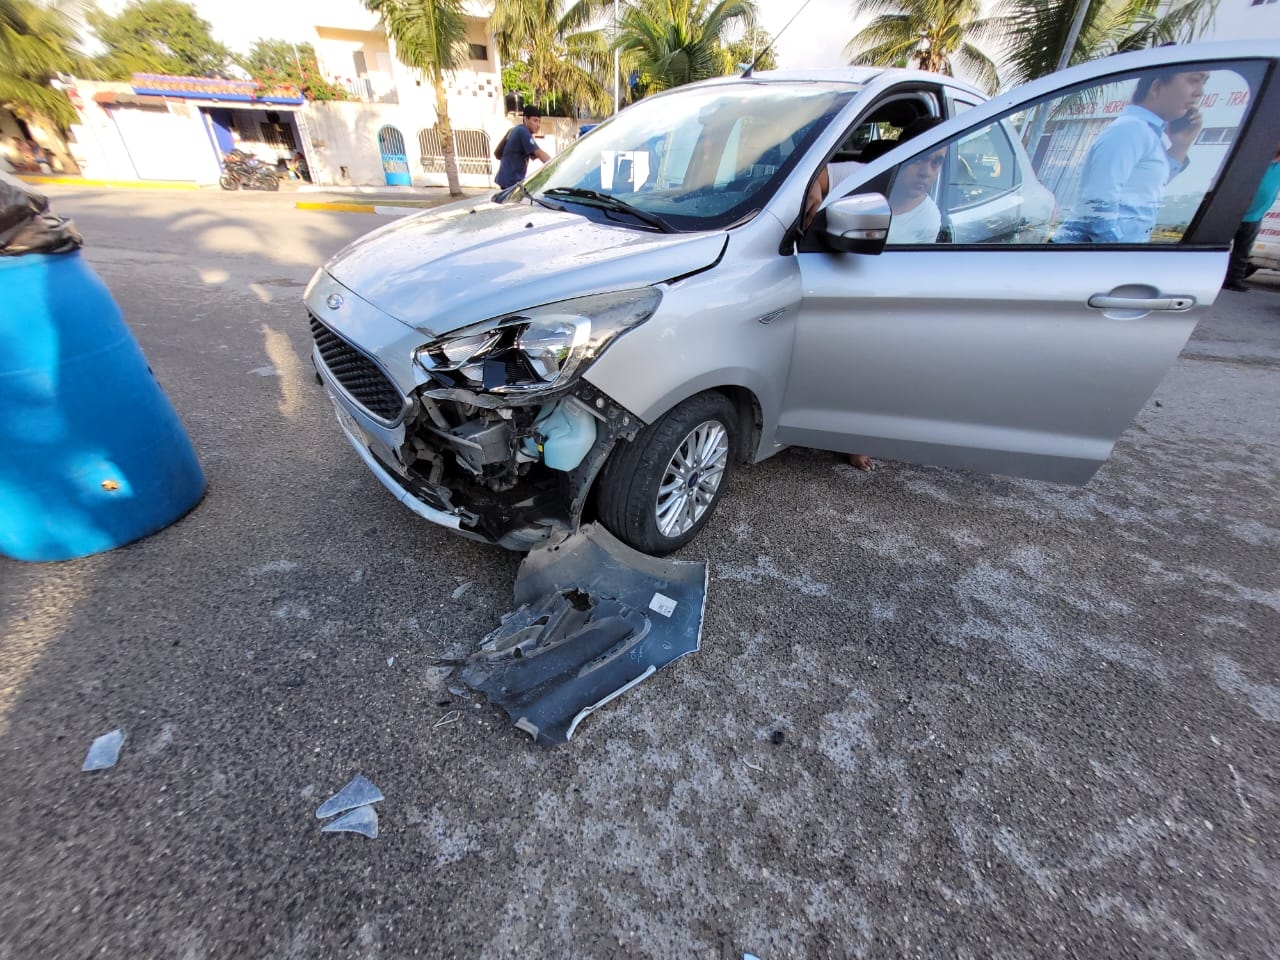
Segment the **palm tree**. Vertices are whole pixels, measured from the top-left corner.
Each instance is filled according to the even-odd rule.
[[[535,102],[544,102],[549,95],[561,94],[599,114],[608,113],[613,102],[606,84],[601,82],[610,65],[608,44],[603,32],[589,28],[604,0],[513,0],[495,0],[490,26],[496,38],[502,58],[509,62],[519,61],[526,64]]]
[[[460,68],[467,59],[467,26],[461,0],[363,0],[365,8],[379,16],[394,43],[396,55],[405,65],[420,71],[430,79],[435,95],[438,131],[440,136],[449,191],[454,198],[463,196],[459,181],[455,146],[444,80],[445,73]]]
[[[63,126],[77,122],[77,115],[66,95],[48,86],[48,82],[59,72],[72,72],[78,59],[73,51],[78,37],[70,19],[57,7],[38,4],[29,0],[0,0],[0,104],[21,116],[42,116]]]
[[[1084,62],[1114,53],[1145,48],[1166,42],[1184,42],[1203,32],[1213,16],[1219,0],[1067,0],[1053,5],[1040,0],[1002,0],[992,19],[1006,39],[1006,83],[1019,84],[1047,74],[1059,68]],[[1062,56],[1077,16],[1082,14],[1077,37],[1064,63]]]
[[[621,17],[616,43],[628,71],[639,74],[641,93],[657,92],[690,82],[733,73],[735,66],[725,35],[740,28],[750,31],[755,27],[758,15],[755,0],[668,0],[628,0]]]
[[[851,63],[878,66],[913,66],[920,69],[952,75],[958,69],[990,93],[999,86],[995,62],[969,39],[981,40],[991,33],[992,23],[981,16],[982,0],[862,0],[855,4],[855,14],[878,13],[868,26],[855,35],[846,47]]]

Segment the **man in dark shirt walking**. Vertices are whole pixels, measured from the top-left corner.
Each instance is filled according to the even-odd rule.
[[[545,163],[551,157],[537,145],[533,137],[540,131],[541,113],[538,107],[530,105],[524,107],[522,114],[522,123],[513,127],[504,139],[499,168],[495,180],[499,187],[505,189],[523,180],[526,175],[529,159],[534,157]]]

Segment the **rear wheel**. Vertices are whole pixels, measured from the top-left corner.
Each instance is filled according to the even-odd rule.
[[[602,473],[597,491],[597,506],[601,523],[628,545],[649,554],[666,555],[689,543],[708,522],[725,489],[736,444],[737,416],[733,404],[721,393],[710,391],[690,398],[641,431],[634,441],[617,446]]]

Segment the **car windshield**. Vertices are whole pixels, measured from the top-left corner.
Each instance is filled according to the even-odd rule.
[[[721,228],[744,221],[759,212],[820,132],[859,89],[855,84],[742,81],[686,89],[635,103],[570,146],[528,181],[525,188],[534,196],[587,215],[638,228],[692,231]]]

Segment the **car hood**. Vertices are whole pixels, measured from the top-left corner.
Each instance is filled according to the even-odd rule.
[[[356,241],[332,258],[325,268],[339,283],[390,316],[433,337],[476,322],[545,303],[659,282],[713,265],[725,247],[725,232],[666,234],[594,222],[582,216],[526,203],[497,204],[487,200],[452,204],[393,222]]]

